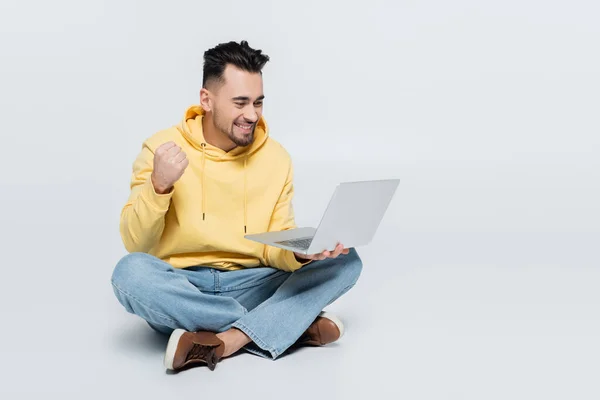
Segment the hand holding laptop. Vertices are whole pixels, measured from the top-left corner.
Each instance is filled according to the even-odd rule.
[[[344,254],[344,255],[349,253],[349,249],[344,247],[342,244],[338,244],[336,248],[332,251],[324,251],[320,253],[309,255],[294,252],[294,254],[298,260],[323,260],[327,258],[337,258],[340,254]]]

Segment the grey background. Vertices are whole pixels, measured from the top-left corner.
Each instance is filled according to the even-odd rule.
[[[3,0],[0,4],[0,95],[2,151],[0,158],[0,226],[3,268],[1,286],[3,362],[0,367],[0,392],[3,398],[22,398],[44,393],[69,398],[162,398],[176,396],[271,398],[539,399],[598,399],[600,274],[598,243],[600,238],[599,27],[600,6],[594,1],[332,1],[173,2]],[[127,198],[131,165],[144,138],[179,121],[186,107],[198,101],[203,51],[223,41],[245,39],[272,57],[265,70],[265,114],[272,133],[292,154],[296,170],[296,212],[299,225],[315,225],[338,181],[400,177],[402,183],[373,244],[359,250],[366,266],[358,285],[331,307],[347,324],[347,336],[328,348],[306,349],[274,362],[245,354],[224,361],[213,373],[202,367],[179,375],[166,374],[161,363],[165,342],[116,303],[109,281],[113,266],[125,253],[118,234],[119,212]]]

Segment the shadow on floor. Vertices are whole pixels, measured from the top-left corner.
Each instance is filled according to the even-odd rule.
[[[139,323],[122,330],[114,330],[112,336],[115,350],[128,353],[140,353],[149,354],[164,353],[168,342],[169,336],[158,332],[154,330],[144,323]]]

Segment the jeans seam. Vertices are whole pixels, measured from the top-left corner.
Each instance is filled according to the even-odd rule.
[[[220,292],[220,280],[219,273],[215,272],[214,275],[214,291],[216,292]]]
[[[147,305],[139,299],[133,295],[125,291],[120,288],[113,282],[111,282],[113,287],[116,289],[121,293],[127,297],[128,297],[134,300],[144,307],[146,308],[161,318],[176,324],[176,321],[161,313],[153,309]]]
[[[252,330],[242,323],[236,322],[232,326],[245,332],[252,340],[254,342],[260,347],[264,350],[268,351],[274,359],[281,354],[278,351],[269,346],[255,334]]]

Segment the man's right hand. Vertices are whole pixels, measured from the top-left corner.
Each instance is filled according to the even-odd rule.
[[[160,194],[168,193],[172,188],[174,184],[183,174],[189,163],[185,153],[174,142],[170,141],[158,147],[154,155],[154,169],[151,176],[152,183],[156,192]]]

